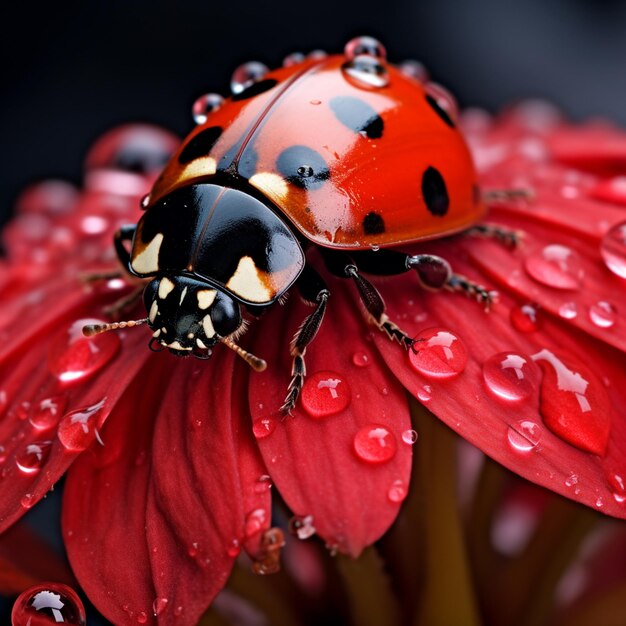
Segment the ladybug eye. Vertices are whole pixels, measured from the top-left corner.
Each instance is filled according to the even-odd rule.
[[[304,166],[300,166],[297,170],[298,175],[304,178],[308,178],[314,175],[314,171],[312,167],[308,165],[302,165]]]

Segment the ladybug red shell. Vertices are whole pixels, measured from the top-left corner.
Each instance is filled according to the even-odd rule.
[[[176,189],[223,174],[246,181],[274,204],[305,238],[321,246],[354,250],[390,246],[438,237],[466,229],[485,213],[477,188],[476,174],[469,151],[452,118],[419,82],[379,59],[374,61],[386,78],[379,88],[359,79],[344,56],[336,55],[275,70],[224,103],[190,134],[153,188],[149,206]]]

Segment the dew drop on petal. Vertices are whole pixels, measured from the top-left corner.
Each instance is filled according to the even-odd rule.
[[[245,535],[248,539],[261,531],[267,519],[267,514],[265,510],[266,509],[258,508],[247,514],[245,520]]]
[[[48,356],[48,365],[50,370],[60,381],[68,383],[74,381],[82,380],[94,374],[110,362],[118,352],[120,345],[120,340],[118,335],[114,333],[104,333],[88,338],[83,335],[82,329],[85,325],[103,323],[102,320],[92,319],[82,319],[73,323],[69,328],[54,339],[50,346]]]
[[[74,590],[65,585],[57,583],[41,583],[26,590],[18,597],[13,606],[11,617],[13,626],[24,626],[28,625],[37,626],[51,625],[61,623],[70,626],[85,626],[86,622],[85,612],[82,602]]]
[[[256,439],[262,439],[271,435],[275,430],[277,426],[277,422],[276,418],[272,417],[262,417],[254,420],[252,426],[254,435]]]
[[[106,399],[87,407],[72,411],[64,416],[59,425],[57,436],[65,448],[70,451],[81,451],[86,449],[95,440],[98,435],[97,429],[100,427],[99,419],[101,411],[105,404]]]
[[[525,261],[525,268],[527,272],[534,280],[549,287],[562,290],[578,290],[581,286],[584,276],[584,272],[581,259],[577,253],[568,247],[560,244],[550,244],[539,251],[528,256]]]
[[[417,398],[423,403],[429,402],[432,398],[432,387],[429,385],[423,385],[417,392]]]
[[[538,379],[537,366],[530,358],[519,354],[504,352],[493,355],[483,365],[482,372],[486,388],[498,399],[509,402],[516,403],[526,399],[531,395]]]
[[[360,351],[354,353],[352,359],[353,364],[358,367],[364,367],[368,366],[370,362],[370,358],[367,353]]]
[[[517,305],[511,308],[510,313],[510,319],[513,326],[518,332],[525,333],[531,333],[537,331],[539,328],[539,321],[538,317],[539,311],[539,307],[535,304],[528,303],[521,305]]]
[[[140,624],[146,624],[148,620],[147,612],[143,611],[139,611],[137,615],[136,621]]]
[[[15,461],[18,469],[25,474],[35,474],[41,469],[47,460],[51,449],[52,441],[41,441],[27,444],[15,454]]]
[[[255,485],[254,488],[255,493],[261,494],[266,493],[271,489],[272,485],[271,478],[268,474],[265,474],[260,476]]]
[[[611,328],[617,320],[617,312],[615,306],[606,301],[598,301],[589,307],[589,316],[592,322],[595,325],[600,328]]]
[[[21,498],[20,502],[21,506],[25,509],[29,509],[33,507],[36,502],[36,496],[31,493],[27,493]]]
[[[353,59],[361,55],[366,55],[380,59],[385,60],[387,55],[385,47],[377,40],[370,36],[359,36],[351,40],[345,45],[344,52],[345,56],[349,59]]]
[[[607,475],[607,480],[610,489],[616,502],[621,503],[619,504],[626,502],[626,473],[622,474],[619,474],[615,472],[609,472]]]
[[[357,83],[369,87],[381,88],[386,87],[389,83],[389,76],[385,67],[381,64],[377,58],[367,55],[360,55],[344,63],[342,67],[343,72]]]
[[[347,408],[351,400],[351,392],[350,387],[344,377],[333,371],[319,371],[306,378],[301,394],[302,406],[310,417],[317,419],[324,418],[338,413]]]
[[[572,487],[578,484],[579,480],[579,479],[578,475],[573,472],[569,474],[565,480],[565,485],[568,487]]]
[[[166,609],[169,602],[168,598],[163,597],[159,597],[154,600],[153,605],[153,612],[154,616],[159,616],[163,614]]]
[[[241,545],[237,539],[233,539],[228,545],[227,550],[227,555],[232,558],[236,558],[241,552]]]
[[[385,426],[376,424],[370,424],[358,430],[353,439],[353,447],[356,454],[359,459],[365,462],[373,464],[385,463],[391,460],[395,456],[397,449],[397,445],[396,438]]]
[[[263,78],[269,71],[268,67],[263,63],[255,61],[251,61],[246,63],[245,63],[236,68],[231,78],[230,88],[233,94],[238,94],[255,82]]]
[[[440,328],[431,328],[423,331],[417,336],[415,345],[416,353],[411,350],[408,352],[410,363],[416,371],[432,379],[448,379],[459,375],[465,369],[467,362],[467,351],[464,344],[455,334],[448,330]]]
[[[39,430],[46,430],[56,426],[62,415],[66,405],[67,400],[65,396],[56,396],[42,400],[34,406],[33,410],[30,417],[30,422],[32,426]]]
[[[528,420],[523,420],[508,426],[507,437],[509,443],[513,449],[519,452],[528,452],[534,449],[540,441],[542,433],[541,427],[535,422]]]
[[[314,525],[314,519],[312,515],[296,515],[291,517],[288,523],[288,531],[302,540],[308,539],[316,533],[316,529]]]
[[[390,487],[387,494],[389,500],[394,503],[398,503],[403,501],[406,497],[408,493],[407,487],[405,483],[401,480],[395,480]]]
[[[613,273],[622,278],[626,278],[626,222],[622,222],[610,228],[603,237],[600,246],[600,251],[605,264]]]
[[[221,107],[225,99],[219,94],[213,93],[209,93],[201,96],[196,99],[192,106],[192,116],[195,123],[199,125],[205,123],[211,113]]]
[[[418,432],[412,429],[408,429],[410,430],[405,430],[402,434],[402,438],[403,442],[409,445],[412,445],[416,443],[418,439]]]
[[[578,314],[577,306],[575,302],[566,302],[559,306],[558,312],[560,316],[564,319],[571,320],[576,318]]]

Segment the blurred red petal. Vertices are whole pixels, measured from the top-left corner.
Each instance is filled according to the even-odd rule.
[[[411,445],[402,439],[411,428],[407,403],[404,392],[365,339],[370,330],[351,310],[346,291],[353,286],[348,282],[334,281],[330,286],[332,292],[323,326],[306,353],[307,377],[301,399],[291,417],[283,418],[277,413],[286,393],[291,367],[289,344],[299,324],[312,310],[293,297],[285,307],[278,307],[264,319],[265,332],[258,333],[253,350],[268,361],[268,371],[250,376],[250,406],[259,447],[276,487],[294,513],[302,518],[312,516],[311,524],[328,545],[355,556],[384,533],[394,520],[408,488],[412,454]],[[357,298],[356,289],[350,296]]]

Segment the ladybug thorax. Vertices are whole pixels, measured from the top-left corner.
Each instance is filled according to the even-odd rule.
[[[226,337],[235,331],[241,324],[241,314],[239,304],[228,295],[206,283],[185,275],[168,275],[157,277],[148,284],[144,292],[144,301],[148,314],[149,325],[157,342],[179,356],[185,356],[210,349],[221,338]]]

